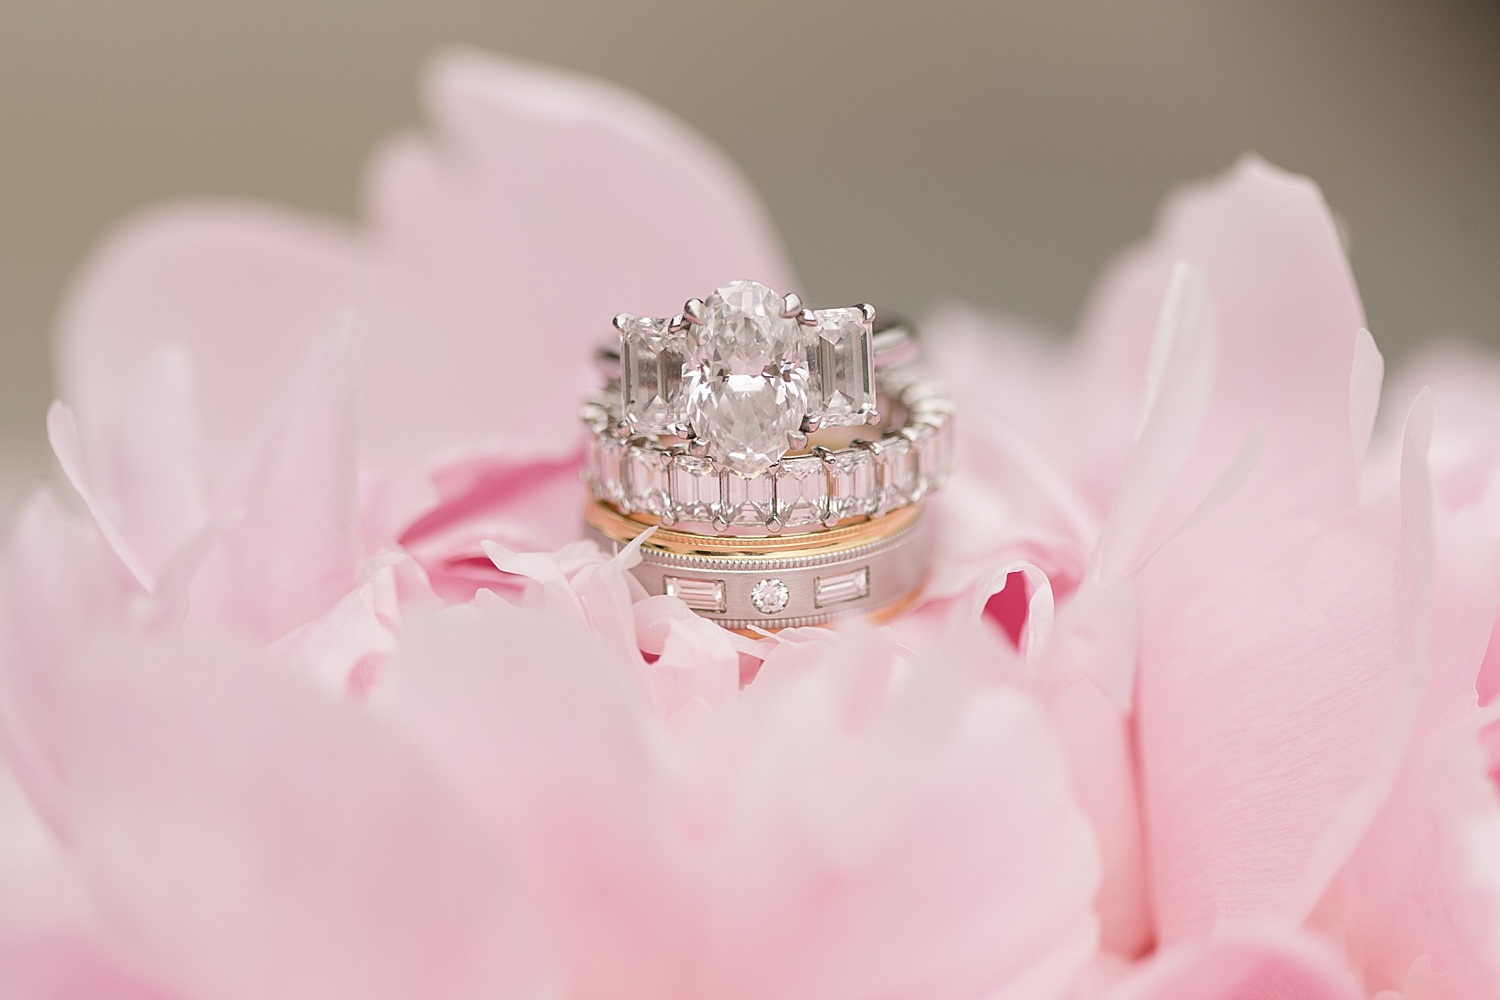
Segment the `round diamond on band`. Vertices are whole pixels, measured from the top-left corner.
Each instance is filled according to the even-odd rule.
[[[769,578],[758,582],[750,593],[751,602],[762,614],[773,615],[785,610],[790,598],[789,588],[779,579]]]

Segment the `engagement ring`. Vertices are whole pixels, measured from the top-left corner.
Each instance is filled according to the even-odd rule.
[[[591,530],[611,545],[623,544],[653,523],[661,529],[643,548],[636,574],[651,592],[678,595],[697,611],[733,628],[802,626],[887,608],[911,597],[923,577],[921,500],[945,481],[951,460],[953,406],[945,390],[921,376],[913,332],[903,323],[883,321],[871,305],[813,310],[754,281],[730,282],[670,319],[617,315],[618,346],[602,349],[598,358],[607,383],[582,409],[589,436],[583,475],[596,499],[586,516]]]

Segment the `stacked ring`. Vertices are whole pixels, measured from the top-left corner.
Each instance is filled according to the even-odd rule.
[[[900,322],[879,324],[873,306],[813,310],[756,282],[740,281],[722,287],[672,318],[615,317],[619,347],[600,350],[599,359],[607,384],[585,402],[581,415],[588,432],[583,476],[593,495],[585,516],[590,533],[611,548],[620,546],[656,524],[634,573],[650,593],[678,596],[698,613],[734,629],[793,627],[891,610],[916,596],[925,570],[923,499],[943,484],[952,462],[952,404],[943,388],[921,377],[912,332]]]

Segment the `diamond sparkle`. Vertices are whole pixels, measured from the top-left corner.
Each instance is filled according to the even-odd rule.
[[[621,314],[614,319],[620,338],[618,389],[623,432],[637,436],[686,438],[693,442],[692,455],[704,455],[733,477],[754,478],[773,470],[806,429],[878,423],[874,374],[874,309],[868,306],[807,310],[763,284],[742,279],[723,285],[702,301],[690,301],[683,314],[671,320]]]
[[[789,436],[799,430],[808,408],[809,378],[805,344],[795,319],[783,317],[785,299],[763,284],[737,280],[718,289],[704,303],[703,324],[692,331],[689,342],[693,365],[686,382],[687,415],[694,434],[707,442],[710,454],[728,470],[742,477],[760,476],[789,450]]]
[[[789,601],[790,595],[789,589],[780,579],[770,578],[761,580],[752,588],[750,596],[752,604],[763,614],[772,615],[785,609]]]

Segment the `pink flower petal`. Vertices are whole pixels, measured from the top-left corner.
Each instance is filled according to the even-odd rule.
[[[59,326],[59,361],[63,394],[77,410],[94,455],[125,408],[131,387],[162,348],[186,351],[198,381],[205,445],[210,455],[234,445],[252,430],[266,402],[315,338],[341,310],[357,303],[363,278],[354,240],[338,227],[281,210],[240,204],[184,203],[133,218],[101,245],[69,294]]]
[[[125,388],[115,420],[109,426],[90,428],[88,460],[93,489],[151,574],[158,578],[189,538],[208,522],[208,463],[198,441],[201,427],[190,357],[178,346],[162,346],[145,359],[137,377]]]
[[[629,666],[557,613],[486,602],[413,624],[403,637],[397,709],[476,802],[484,802],[504,828],[524,830],[579,995],[624,998],[966,997],[1009,987],[1028,997],[1064,997],[1093,947],[1095,928],[1090,906],[1097,871],[1091,836],[1071,802],[1061,757],[1035,704],[1012,691],[973,692],[973,679],[986,673],[979,650],[955,645],[887,703],[894,645],[887,632],[781,644],[778,648],[818,647],[826,667],[814,672],[771,670],[736,701],[674,741],[655,722]]]
[[[356,399],[358,391],[355,334],[347,325],[316,340],[297,373],[267,411],[260,427],[217,486],[215,508],[231,521],[191,587],[190,623],[224,626],[268,644],[327,611],[353,589],[359,557],[356,518]]]
[[[1384,374],[1384,359],[1368,330],[1362,329],[1357,336],[1351,378],[1350,394],[1351,404],[1350,418],[1351,436],[1357,467],[1363,469],[1378,413]]]
[[[139,588],[94,528],[63,515],[49,494],[39,492],[23,507],[0,574],[0,741],[16,777],[50,827],[62,837],[68,830],[64,777],[65,735],[61,729],[62,685],[68,665],[99,641],[98,637],[128,623]]]
[[[148,644],[115,643],[75,674],[68,764],[77,855],[100,899],[147,962],[187,996],[228,1000],[445,997],[482,999],[533,996],[543,961],[525,891],[496,839],[382,722],[245,652],[201,641]]]
[[[1353,497],[1355,488],[1348,393],[1357,335],[1366,323],[1332,217],[1314,183],[1248,157],[1222,178],[1178,192],[1165,206],[1151,240],[1113,264],[1091,302],[1080,331],[1085,340],[1083,402],[1095,415],[1088,435],[1101,445],[1110,441],[1118,471],[1128,450],[1130,427],[1120,417],[1131,412],[1172,268],[1181,259],[1203,271],[1219,317],[1219,354],[1215,395],[1204,422],[1204,446],[1188,480],[1207,483],[1255,424],[1264,422],[1271,431],[1262,464],[1268,477],[1290,476],[1283,490],[1324,489],[1330,497]],[[1096,475],[1120,475],[1103,461],[1095,466]],[[1185,504],[1204,491],[1188,489],[1178,501]]]
[[[1500,361],[1471,344],[1440,342],[1427,345],[1404,365],[1396,380],[1395,398],[1411,394],[1430,385],[1435,410],[1432,470],[1440,505],[1455,513],[1467,511],[1479,521],[1485,534],[1500,537]],[[1496,622],[1477,684],[1481,702],[1489,705],[1500,691],[1500,619]]]
[[[368,191],[369,228],[358,240],[335,227],[267,209],[218,205],[173,207],[135,219],[104,246],[73,293],[62,323],[63,387],[86,427],[106,427],[119,413],[124,387],[158,344],[182,344],[199,374],[209,448],[230,446],[249,431],[261,404],[337,311],[351,306],[370,323],[362,379],[361,456],[388,471],[440,449],[501,438],[560,454],[576,442],[575,400],[592,376],[589,354],[619,310],[666,314],[732,278],[752,277],[790,291],[792,278],[756,198],[731,164],[682,124],[615,86],[552,70],[456,50],[436,60],[428,76],[428,103],[434,135],[393,140],[372,163]]]
[[[975,996],[1060,997],[1069,994],[1097,939],[1090,904],[1098,881],[1093,838],[1072,801],[1063,759],[1036,704],[1013,690],[976,686],[998,649],[993,639],[971,624],[931,650],[900,685],[887,688],[872,680],[872,668],[882,666],[881,634],[841,636],[823,669],[769,693],[737,769],[741,788],[716,853],[705,964],[715,973],[693,995],[831,1000],[886,996],[937,999]]]
[[[694,919],[670,824],[668,797],[649,724],[652,714],[629,669],[565,609],[519,608],[494,600],[410,620],[401,638],[395,707],[402,721],[474,803],[525,846],[576,993],[588,996],[658,998],[681,996],[673,984],[691,965]]]
[[[553,551],[580,536],[581,512],[588,491],[578,477],[578,464],[574,459],[541,458],[503,453],[486,453],[442,465],[430,475],[438,494],[437,502],[428,502],[421,517],[414,522],[408,518],[392,525],[402,546],[414,555],[434,579],[442,579],[472,560],[485,559],[480,543],[490,540],[514,551]],[[474,585],[453,589],[452,599],[470,600]]]
[[[66,933],[0,933],[0,979],[6,1000],[169,1000],[168,994],[161,992],[114,964],[85,940]]]
[[[1147,950],[1154,940],[1154,925],[1151,916],[1138,782],[1135,771],[1133,731],[1127,716],[1086,677],[1062,689],[1049,703],[1048,714],[1068,757],[1072,786],[1079,805],[1089,818],[1102,852],[1103,874],[1095,904],[1101,923],[1101,946],[1117,955],[1133,959]]]
[[[1326,947],[1313,940],[1283,932],[1236,930],[1210,939],[1196,941],[1162,952],[1105,994],[1105,1000],[1363,1000],[1352,976]]]
[[[989,614],[993,602],[1017,588],[1013,600],[1020,613],[1013,620],[1008,616],[1002,617],[1000,624],[1028,661],[1038,657],[1047,649],[1052,633],[1054,613],[1054,596],[1050,581],[1039,568],[1023,561],[1015,561],[1001,566],[974,588],[971,605],[975,617]]]
[[[83,464],[82,448],[75,416],[70,409],[59,401],[54,401],[48,411],[47,420],[49,441],[59,465],[90,513],[101,535],[108,543],[111,550],[145,593],[151,593],[155,584],[154,576],[138,556],[92,489]]]
[[[1370,990],[1404,990],[1420,963],[1434,978],[1429,996],[1436,1000],[1500,994],[1500,954],[1492,946],[1500,931],[1500,887],[1476,877],[1471,841],[1478,830],[1500,830],[1500,808],[1479,734],[1491,714],[1478,710],[1474,681],[1488,641],[1493,609],[1500,596],[1500,557],[1472,510],[1460,515],[1438,513],[1436,520],[1436,557],[1430,625],[1431,647],[1429,678],[1413,741],[1391,794],[1316,912],[1314,922],[1345,942],[1350,959]]]
[[[1147,533],[1159,507],[1189,454],[1213,390],[1217,344],[1215,309],[1202,272],[1180,261],[1174,269],[1152,345],[1134,443],[1118,489],[1099,536],[1093,560],[1094,574],[1101,583],[1112,583],[1134,568],[1145,552]]]
[[[1431,526],[1425,451],[1431,411],[1421,402],[1414,408],[1405,448],[1399,512],[1391,502],[1356,510],[1339,501],[1303,506],[1291,503],[1298,490],[1268,479],[1264,468],[1220,511],[1164,548],[1138,577],[1141,629],[1138,724],[1154,910],[1161,940],[1170,944],[1234,918],[1302,920],[1374,816],[1396,776],[1402,750],[1413,725],[1426,664],[1425,633]],[[1347,396],[1336,448],[1350,455]]]
[[[695,617],[670,624],[660,657],[647,668],[654,700],[662,717],[669,717],[695,701],[711,707],[724,707],[730,704],[740,688],[740,655],[727,632],[714,623]]]

